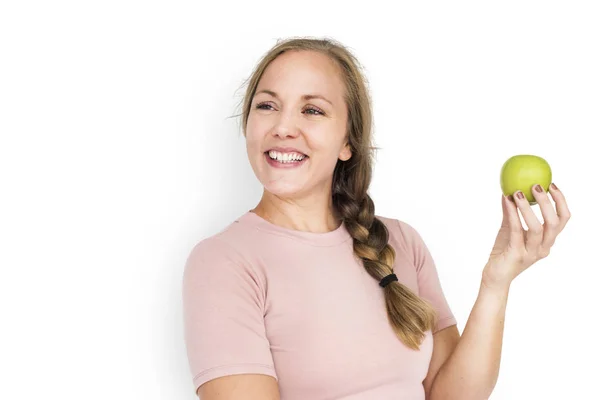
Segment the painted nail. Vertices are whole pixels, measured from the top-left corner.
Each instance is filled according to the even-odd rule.
[[[536,187],[534,187],[537,192],[542,193],[544,192],[544,189],[538,184],[536,185],[534,186]]]
[[[522,192],[520,191],[517,192],[517,197],[520,199],[524,199],[524,196]]]
[[[557,190],[558,189],[554,183],[552,183],[551,186],[554,190]]]

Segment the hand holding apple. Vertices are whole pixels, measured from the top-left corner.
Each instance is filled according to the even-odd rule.
[[[564,228],[571,216],[564,195],[554,184],[550,185],[551,178],[549,165],[539,157],[529,156],[535,158],[521,158],[517,156],[506,162],[502,169],[501,180],[503,194],[502,199],[503,219],[488,261],[483,271],[482,282],[487,288],[507,290],[514,278],[539,260],[548,256],[557,236]],[[543,219],[543,225],[532,210],[532,204],[539,204]],[[519,210],[523,217],[528,229],[523,229],[519,215]],[[556,206],[556,211],[546,192],[547,188]],[[512,188],[516,188],[514,192],[507,191]],[[531,194],[530,199],[523,194]]]
[[[536,184],[540,184],[546,193],[552,181],[552,172],[550,166],[546,160],[538,156],[532,155],[516,155],[508,159],[501,168],[500,181],[502,191],[504,195],[510,196],[519,190],[523,193],[531,205],[537,204],[537,202],[532,192],[532,187]]]

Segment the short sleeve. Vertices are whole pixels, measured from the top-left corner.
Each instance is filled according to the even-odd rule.
[[[431,254],[421,235],[417,231],[414,227],[403,221],[398,221],[403,236],[409,250],[412,253],[414,264],[417,270],[417,276],[419,295],[433,305],[438,315],[436,326],[432,332],[434,333],[457,323],[445,296],[441,284],[435,263]]]
[[[213,237],[202,241],[193,248],[186,262],[183,275],[182,290],[184,330],[186,350],[195,390],[205,382],[222,376],[248,373],[267,374],[277,379],[264,324],[264,296],[260,277],[252,269],[228,244]]]

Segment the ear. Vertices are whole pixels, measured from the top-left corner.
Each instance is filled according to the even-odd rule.
[[[346,161],[351,158],[352,154],[349,144],[345,144],[339,155],[339,159],[343,161]]]

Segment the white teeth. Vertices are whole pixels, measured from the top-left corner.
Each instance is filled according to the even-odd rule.
[[[269,151],[269,157],[274,160],[276,160],[283,163],[287,163],[297,161],[301,161],[305,156],[301,154],[297,153],[282,153],[275,151]]]

